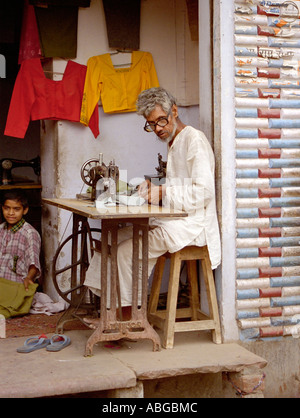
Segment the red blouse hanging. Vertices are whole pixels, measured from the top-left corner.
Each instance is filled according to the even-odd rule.
[[[8,113],[6,125],[4,133],[5,135],[24,139],[30,120],[39,120],[43,119],[60,120],[66,120],[74,122],[80,122],[80,114],[84,85],[87,67],[72,61],[68,61],[62,80],[56,81],[46,78],[42,66],[40,59],[36,58],[23,61],[16,79]],[[95,138],[99,135],[99,122],[98,107],[96,104],[92,117],[90,121],[89,126]]]

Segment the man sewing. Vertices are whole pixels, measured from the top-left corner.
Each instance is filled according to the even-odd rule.
[[[175,98],[163,88],[158,87],[143,91],[139,96],[137,102],[137,113],[146,119],[144,130],[149,133],[154,132],[160,140],[166,142],[168,149],[166,176],[166,184],[157,186],[148,180],[142,183],[139,188],[139,194],[151,204],[165,206],[186,211],[189,217],[177,218],[159,218],[150,220],[149,243],[149,276],[158,257],[168,251],[172,253],[190,245],[202,246],[207,245],[213,270],[220,264],[221,259],[220,240],[215,201],[214,156],[209,143],[203,132],[186,125],[180,120]],[[132,240],[129,236],[130,232],[126,227],[124,232],[120,231],[117,258],[123,316],[123,320],[128,320],[130,315],[132,296]],[[99,267],[100,259],[93,259],[91,264],[98,267],[94,270],[98,274],[87,274],[86,285],[95,288],[99,287]],[[91,327],[96,327],[97,321],[85,319]]]

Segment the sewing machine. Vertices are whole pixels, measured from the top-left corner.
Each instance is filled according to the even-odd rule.
[[[2,185],[6,185],[13,184],[12,171],[14,168],[25,167],[31,167],[34,171],[34,173],[38,176],[40,176],[40,158],[39,156],[35,158],[30,160],[24,160],[12,159],[8,158],[0,159],[0,175],[1,183]]]
[[[162,160],[162,156],[159,152],[158,155],[158,167],[155,167],[157,174],[145,174],[144,176],[146,180],[150,180],[153,183],[157,185],[163,184],[165,181],[166,176],[167,162]]]
[[[102,193],[107,192],[113,197],[116,193],[117,185],[119,178],[119,168],[115,164],[114,160],[110,162],[108,166],[103,162],[103,155],[101,152],[99,155],[99,159],[91,159],[85,162],[81,168],[81,177],[85,184],[91,187],[91,200],[95,201]]]
[[[158,167],[156,167],[157,175],[162,178],[166,177],[166,174],[167,162],[162,160],[162,156],[159,152],[158,157]]]

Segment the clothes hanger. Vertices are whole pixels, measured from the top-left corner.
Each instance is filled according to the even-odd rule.
[[[64,72],[60,72],[51,70],[47,70],[43,68],[43,72],[46,74],[63,75],[64,75]],[[52,61],[46,58],[46,59],[41,58],[42,67],[43,67],[43,63],[48,63],[46,62]],[[65,61],[68,62],[69,60],[69,59],[61,57],[59,57],[60,59]]]
[[[111,56],[124,53],[125,54],[132,54],[132,50],[120,49],[116,49],[116,51],[110,53]],[[132,62],[128,63],[116,64],[113,64],[114,67],[128,67],[132,65]]]
[[[43,70],[45,74],[46,73],[58,75],[64,75],[64,73],[60,72],[47,70]]]
[[[112,52],[110,52],[110,55],[116,55],[120,53],[125,53],[129,54],[130,53],[131,55],[132,51],[133,50],[129,50],[123,49],[124,50],[120,49],[116,49],[116,51]]]

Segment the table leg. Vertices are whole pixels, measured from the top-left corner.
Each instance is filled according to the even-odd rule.
[[[118,281],[117,258],[117,244],[118,222],[115,220],[102,220],[102,234],[101,238],[102,246],[101,269],[101,300],[100,319],[98,327],[90,337],[87,342],[86,347],[85,356],[92,356],[93,347],[97,342],[118,340],[123,338],[134,339],[150,339],[153,343],[153,351],[158,351],[161,347],[160,339],[158,335],[150,325],[147,319],[147,298],[148,276],[148,232],[149,226],[148,219],[131,219],[127,221],[133,223],[133,245],[132,268],[132,316],[130,321],[123,321],[117,317],[117,287]],[[111,233],[111,267],[110,306],[107,308],[107,271],[108,249],[108,237]],[[139,254],[140,232],[142,235],[142,297],[141,306],[138,306],[139,276]]]
[[[72,245],[71,250],[71,264],[66,268],[70,268],[71,275],[70,278],[70,290],[66,292],[61,296],[70,303],[69,307],[67,309],[58,320],[56,327],[56,332],[62,334],[64,331],[64,324],[75,319],[82,319],[76,314],[80,307],[84,308],[92,312],[96,312],[96,306],[84,304],[84,299],[86,295],[87,289],[83,284],[85,280],[86,272],[89,264],[88,255],[88,231],[90,231],[88,221],[86,217],[73,213]],[[79,234],[82,231],[80,240],[79,238]],[[53,265],[53,271],[55,268]]]

